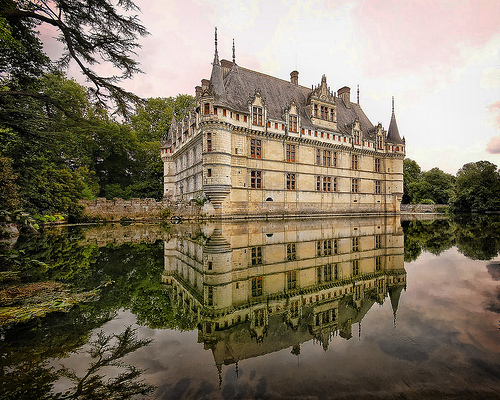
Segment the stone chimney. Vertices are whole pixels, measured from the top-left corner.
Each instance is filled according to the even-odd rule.
[[[196,97],[197,99],[201,97],[202,92],[202,88],[201,86],[197,86],[195,87],[195,91]]]
[[[224,77],[231,69],[233,64],[231,61],[226,60],[223,59],[222,61],[221,59],[221,63],[222,73]]]
[[[206,79],[202,79],[201,82],[202,86],[202,90],[204,91],[208,89],[210,84],[210,80]]]
[[[292,84],[298,85],[298,78],[299,72],[295,70],[290,73],[290,80]]]
[[[343,88],[338,89],[338,96],[342,99],[344,103],[347,108],[350,108],[350,88],[346,86],[342,87]]]

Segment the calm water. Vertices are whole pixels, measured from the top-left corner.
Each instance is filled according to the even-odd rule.
[[[2,372],[0,398],[82,398],[235,399],[323,399],[458,398],[497,399],[500,392],[500,217],[477,217],[473,219],[402,221],[398,218],[343,218],[319,220],[195,224],[108,226],[49,230],[40,235],[19,238],[16,248],[53,267],[32,266],[28,272],[32,281],[57,280],[71,284],[78,291],[100,288],[97,300],[81,305],[66,313],[54,313],[31,323],[2,329],[1,336]]]

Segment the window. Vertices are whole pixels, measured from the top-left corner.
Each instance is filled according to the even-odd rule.
[[[314,116],[317,117],[318,117],[318,105],[316,104],[314,104]]]
[[[289,144],[287,144],[286,147],[286,161],[294,163],[295,161],[296,149],[295,145]]]
[[[210,105],[209,103],[205,103],[204,106],[204,115],[209,115],[210,113]]]
[[[333,192],[337,192],[338,190],[338,188],[337,177],[334,177],[333,180]]]
[[[353,170],[357,170],[359,168],[358,159],[358,155],[354,155],[354,153],[351,158],[351,167]]]
[[[382,257],[380,256],[376,256],[375,261],[375,269],[376,271],[380,271],[382,268]]]
[[[355,144],[359,145],[360,143],[360,131],[356,130],[354,130],[354,144]]]
[[[334,267],[334,280],[338,280],[341,276],[340,271],[338,264],[335,264]]]
[[[212,261],[208,261],[208,270],[212,270],[213,268],[213,263]]]
[[[375,172],[380,173],[381,171],[381,159],[379,158],[375,158],[374,164],[374,168]]]
[[[333,239],[332,243],[333,247],[332,245],[332,251],[334,255],[339,254],[339,252],[338,239]]]
[[[375,247],[376,249],[380,249],[381,248],[382,236],[380,235],[375,235]]]
[[[262,151],[262,147],[261,140],[255,139],[251,139],[250,142],[250,154],[252,158],[256,158],[260,159],[261,157]]]
[[[254,297],[261,296],[263,292],[262,287],[263,289],[263,280],[262,276],[260,276],[252,278],[252,296]]]
[[[275,129],[278,129],[278,123],[275,123]]]
[[[316,189],[317,191],[321,191],[321,177],[319,176],[317,176]]]
[[[322,188],[325,193],[327,190],[327,177],[322,177],[323,184],[323,188]]]
[[[294,289],[298,286],[297,285],[296,271],[287,271],[286,273],[287,285],[287,289],[289,290]]]
[[[327,150],[324,150],[323,153],[323,165],[326,166],[330,166],[331,164],[331,151]]]
[[[212,170],[213,169],[209,168],[207,170],[207,177],[211,177],[212,175]]]
[[[291,302],[290,311],[290,318],[298,318],[299,316],[299,301],[297,300]]]
[[[327,192],[331,192],[332,190],[332,184],[331,180],[332,181],[331,177],[327,177],[325,178],[326,180],[326,190]]]
[[[223,116],[226,116],[227,112],[226,109],[223,109]]]
[[[206,135],[207,151],[208,152],[212,152],[212,137],[211,133],[207,133]]]
[[[292,173],[287,173],[286,176],[286,189],[289,190],[295,190],[296,188],[296,175]]]
[[[297,132],[298,131],[297,124],[298,119],[297,116],[293,115],[289,115],[289,131],[293,132]]]
[[[321,163],[321,151],[320,149],[316,149],[316,165],[320,165]]]
[[[240,117],[240,115],[238,114],[236,114],[236,120],[239,121]]]
[[[251,188],[262,188],[262,171],[258,170],[252,170],[251,173]]]
[[[378,135],[377,138],[377,149],[383,149],[383,137],[380,135]]]
[[[331,109],[330,110],[330,121],[334,121],[334,112],[333,108]]]
[[[375,194],[381,194],[381,182],[380,180],[376,180],[375,183]]]
[[[359,179],[355,178],[353,179],[352,180],[351,192],[353,193],[358,193],[359,185]]]
[[[324,266],[323,277],[325,282],[328,282],[332,280],[332,264],[328,264]]]
[[[207,302],[209,306],[213,306],[213,288],[214,287],[210,286],[208,287],[207,288]]]
[[[253,115],[253,124],[256,125],[263,126],[263,114],[262,107],[258,107],[254,106],[252,107]]]
[[[264,315],[265,310],[263,308],[255,311],[254,312],[254,323],[256,327],[265,325],[265,320]]]
[[[290,243],[288,244],[287,245],[287,261],[291,261],[296,260],[296,244],[294,243]]]
[[[247,117],[248,116],[244,115],[244,122],[247,122]]]
[[[359,250],[359,237],[353,237],[352,240],[352,251],[354,252],[358,252]]]
[[[337,152],[333,152],[332,165],[333,167],[337,167],[337,162],[338,156]]]
[[[262,264],[262,247],[260,246],[256,246],[258,247],[252,247],[251,250],[251,261],[252,265],[258,265]]]
[[[359,275],[360,271],[359,268],[359,260],[352,260],[352,275],[355,276]]]
[[[214,107],[214,115],[217,115],[218,111],[216,107]]]

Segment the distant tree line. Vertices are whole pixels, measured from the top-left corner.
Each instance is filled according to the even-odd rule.
[[[403,185],[404,187],[403,204],[449,204],[451,211],[458,213],[465,212],[477,212],[500,211],[500,171],[496,165],[488,161],[481,161],[468,163],[458,170],[455,177],[435,167],[428,171],[422,171],[417,162],[408,158],[403,163],[404,179]]]

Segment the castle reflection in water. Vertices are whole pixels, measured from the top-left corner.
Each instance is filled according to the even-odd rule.
[[[406,272],[404,268],[404,238],[399,217],[351,218],[248,222],[227,222],[209,223],[187,234],[175,236],[165,244],[165,268],[163,280],[170,288],[174,309],[194,320],[199,329],[198,338],[207,349],[211,349],[218,369],[239,361],[291,347],[293,354],[300,354],[300,344],[313,339],[326,349],[335,334],[350,340],[353,325],[360,322],[374,303],[382,304],[389,296],[395,318],[401,292],[406,286]]]

